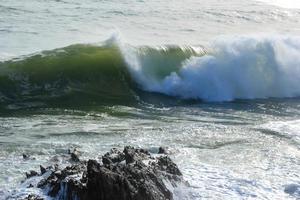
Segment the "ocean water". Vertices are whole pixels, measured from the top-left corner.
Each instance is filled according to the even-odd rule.
[[[0,199],[19,199],[32,192],[33,188],[26,188],[21,184],[25,172],[53,162],[64,163],[63,157],[69,148],[79,148],[85,158],[96,158],[113,147],[122,148],[126,145],[140,146],[155,152],[159,146],[168,147],[171,157],[178,165],[190,186],[181,186],[172,189],[177,200],[188,199],[300,199],[300,5],[297,1],[281,0],[262,0],[258,1],[234,0],[227,1],[213,0],[160,1],[126,0],[122,1],[90,0],[44,0],[8,1],[0,0]],[[25,160],[21,157],[23,153],[30,154],[33,159]],[[34,191],[42,195],[44,191]]]

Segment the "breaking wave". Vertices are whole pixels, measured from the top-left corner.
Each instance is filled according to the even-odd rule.
[[[220,39],[213,43],[211,47],[211,52],[200,56],[192,56],[183,61],[178,69],[169,71],[169,74],[161,79],[154,77],[147,72],[148,66],[143,63],[135,51],[132,56],[125,56],[135,79],[146,91],[158,92],[187,99],[199,99],[207,101],[231,101],[237,99],[273,98],[296,97],[300,96],[300,37],[282,37],[278,36],[270,37],[246,37],[226,38]],[[128,54],[127,50],[124,55]]]
[[[231,101],[237,99],[274,98],[295,97],[300,96],[300,38],[292,36],[262,36],[258,37],[252,36],[241,36],[239,37],[218,39],[208,47],[196,46],[161,46],[157,47],[145,46],[136,47],[125,44],[119,39],[111,39],[99,45],[74,45],[7,61],[0,62],[0,106],[8,108],[29,105],[63,105],[134,104],[140,100],[139,95],[141,91],[153,92],[185,99],[194,99],[208,101]]]

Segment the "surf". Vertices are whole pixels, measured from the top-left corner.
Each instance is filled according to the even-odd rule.
[[[145,91],[156,92],[184,99],[193,99],[218,102],[227,101],[231,101],[241,99],[289,98],[300,96],[300,38],[295,36],[239,36],[220,38],[213,42],[210,47],[211,51],[198,55],[194,55],[180,63],[180,67],[175,70],[169,71],[169,75],[164,76],[161,80],[149,75],[145,70],[148,66],[143,63],[136,52],[133,57],[127,56],[127,60],[134,78]],[[123,53],[128,55],[128,50]]]
[[[300,38],[295,36],[239,36],[219,38],[206,47],[200,45],[194,46],[167,45],[161,46],[134,46],[125,43],[119,38],[112,38],[100,44],[78,44],[21,57],[6,61],[0,62],[0,108],[9,109],[32,107],[64,106],[123,105],[136,105],[142,101],[153,99],[157,102],[164,101],[164,97],[180,99],[214,102],[231,101],[242,99],[283,98],[300,97]]]

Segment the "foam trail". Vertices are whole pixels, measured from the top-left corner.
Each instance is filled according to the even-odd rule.
[[[276,36],[269,37],[265,36],[256,37],[254,36],[241,36],[233,39],[227,38],[219,39],[212,45],[214,52],[203,56],[194,56],[184,61],[178,71],[172,71],[166,76],[162,80],[158,80],[145,73],[143,63],[139,62],[139,56],[124,56],[129,64],[130,71],[144,90],[162,93],[187,99],[201,99],[207,101],[230,101],[236,99],[248,99],[278,97],[300,97],[300,37]]]

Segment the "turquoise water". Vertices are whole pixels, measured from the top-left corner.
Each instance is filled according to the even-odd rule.
[[[300,12],[298,4],[287,1],[193,1],[138,1],[134,0],[118,1],[51,1],[29,0],[25,2],[0,0],[0,190],[0,199],[18,199],[34,190],[20,185],[26,171],[39,168],[39,164],[53,163],[53,155],[59,155],[55,162],[64,163],[63,158],[69,148],[78,147],[85,158],[96,158],[113,147],[121,148],[125,145],[140,146],[154,151],[160,146],[168,147],[173,160],[178,164],[190,186],[173,188],[176,199],[300,199],[300,99]],[[22,153],[29,154],[36,159],[23,160]]]

